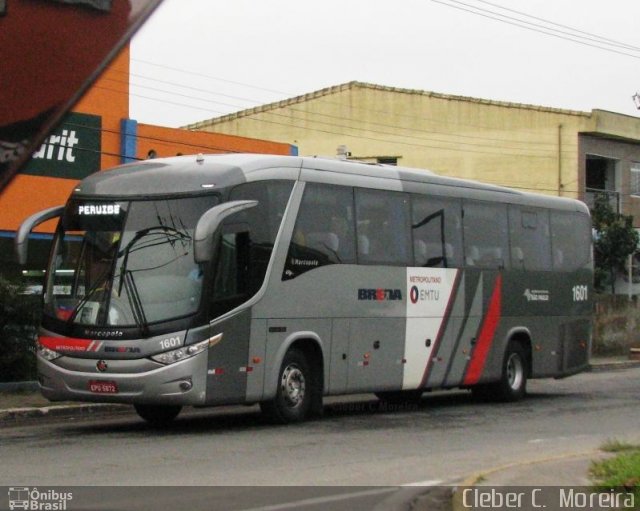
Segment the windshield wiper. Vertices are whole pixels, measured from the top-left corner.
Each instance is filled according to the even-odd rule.
[[[111,266],[109,266],[101,273],[94,283],[89,289],[74,309],[72,313],[66,321],[67,326],[74,323],[77,316],[80,311],[98,289],[100,285],[104,284],[106,282],[107,278],[111,271]]]
[[[143,330],[143,335],[147,335],[148,331],[148,324],[144,309],[133,275],[132,271],[125,270],[124,279],[124,285],[129,303],[135,323]]]
[[[168,243],[172,244],[178,241],[189,241],[192,239],[189,235],[182,233],[176,229],[167,226],[160,225],[138,231],[125,247],[119,251],[118,256],[124,258],[119,268],[120,278],[120,283],[118,293],[120,295],[125,279],[125,275],[128,271],[128,261],[130,253],[140,250]],[[160,234],[165,235],[162,240],[158,241],[153,240],[145,245],[139,246],[133,251],[133,247],[143,238],[152,234]]]
[[[118,257],[123,259],[119,269],[119,276],[120,280],[118,288],[118,295],[121,296],[123,286],[125,289],[134,320],[137,326],[141,328],[144,332],[148,332],[148,325],[142,301],[133,276],[133,271],[128,269],[129,255],[135,251],[162,245],[168,243],[172,245],[178,241],[185,243],[191,241],[191,236],[185,234],[174,228],[162,225],[141,229],[133,237],[118,253]],[[154,235],[161,235],[160,239],[155,238],[144,244],[136,246],[141,239]]]

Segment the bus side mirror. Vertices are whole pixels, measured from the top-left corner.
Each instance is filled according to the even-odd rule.
[[[205,212],[199,219],[194,232],[194,258],[196,263],[204,263],[210,261],[213,255],[214,238],[213,235],[219,226],[225,218],[231,215],[258,205],[258,201],[252,200],[238,200],[224,203],[216,206]]]
[[[25,265],[27,261],[28,249],[28,237],[31,231],[38,225],[53,218],[59,217],[62,215],[65,206],[58,206],[46,209],[32,215],[22,222],[16,234],[14,246],[16,257],[20,265]]]

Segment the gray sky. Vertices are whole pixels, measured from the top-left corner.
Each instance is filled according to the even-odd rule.
[[[640,4],[639,0],[489,0],[311,0],[166,0],[133,40],[132,49],[130,116],[141,122],[169,126],[179,126],[353,80],[451,94],[588,111],[595,108],[640,116],[630,96],[640,90]],[[499,8],[504,7],[563,25],[556,25]],[[556,37],[538,31],[560,30]],[[504,18],[496,22],[496,13],[523,21]],[[565,40],[580,37],[581,44]],[[537,31],[514,26],[515,22]],[[611,52],[592,46],[607,47]],[[474,10],[474,14],[459,9]]]

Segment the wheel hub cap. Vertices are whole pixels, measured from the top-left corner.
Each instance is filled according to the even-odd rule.
[[[507,376],[510,387],[515,390],[519,389],[522,384],[524,371],[522,362],[520,358],[516,354],[512,354],[509,358],[507,364]]]
[[[283,373],[281,383],[282,394],[288,406],[294,408],[300,405],[304,399],[306,385],[304,375],[297,366],[288,366]]]

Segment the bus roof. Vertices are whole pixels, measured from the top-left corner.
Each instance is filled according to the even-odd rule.
[[[191,195],[229,187],[245,182],[264,179],[298,179],[302,168],[314,174],[334,173],[360,186],[366,186],[367,177],[378,183],[388,179],[396,185],[389,188],[410,191],[427,187],[437,193],[445,195],[558,209],[588,212],[587,205],[577,200],[532,193],[480,182],[437,175],[429,170],[366,163],[331,158],[249,154],[207,154],[154,159],[122,165],[106,171],[96,173],[82,180],[74,192],[74,196],[95,198],[104,197],[141,198],[163,196]],[[328,175],[321,181],[330,182],[332,177]]]

